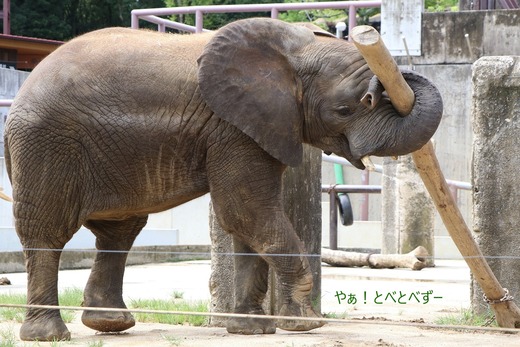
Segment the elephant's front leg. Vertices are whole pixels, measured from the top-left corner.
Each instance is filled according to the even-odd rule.
[[[234,252],[234,262],[235,272],[234,283],[235,313],[265,315],[262,305],[265,298],[268,287],[268,275],[269,267],[266,261],[238,238],[234,236],[233,240]],[[276,326],[275,321],[270,319],[254,318],[247,319],[239,318],[233,318],[228,320],[226,328],[228,332],[239,334],[271,334],[276,332]]]
[[[308,258],[301,242],[288,219],[283,211],[277,211],[271,218],[267,225],[268,230],[276,230],[270,244],[266,239],[258,250],[275,270],[280,287],[281,294],[279,298],[280,301],[278,314],[282,316],[301,317],[310,317],[321,318],[321,314],[317,313],[312,306],[311,298],[311,294],[313,286],[313,280]],[[317,319],[313,321],[279,320],[277,326],[282,329],[293,331],[308,331],[323,326],[322,320]]]
[[[227,142],[224,150],[214,146],[215,152],[208,153],[208,175],[215,214],[222,228],[246,245],[255,252],[262,255],[263,259],[273,268],[281,285],[281,306],[280,315],[322,318],[311,306],[312,275],[308,261],[301,246],[301,242],[284,212],[282,200],[282,174],[285,168],[280,162],[272,157],[244,135],[242,139]],[[319,321],[281,321],[277,327],[288,330],[310,330],[324,325]],[[242,302],[256,302],[255,298],[250,298]],[[249,295],[253,292],[245,290]],[[263,289],[255,292],[260,293]]]
[[[257,209],[253,215],[245,209],[234,210],[236,214],[249,215],[244,220],[251,220],[251,217],[258,218],[253,224],[246,223],[240,230],[236,229],[234,239],[240,238],[249,244],[251,249],[262,255],[263,259],[273,268],[280,284],[279,303],[279,315],[295,317],[316,317],[317,321],[279,320],[277,325],[280,329],[295,331],[305,331],[317,328],[322,326],[321,315],[314,311],[311,301],[311,294],[313,286],[313,281],[308,259],[291,224],[281,209],[269,209],[263,213]],[[235,309],[237,313],[263,313],[259,307],[259,301],[264,298],[267,285],[267,267],[257,260],[257,264],[261,264],[259,273],[251,273],[256,270],[251,265],[253,259],[242,261],[236,269],[236,291],[241,293],[235,298],[236,304]],[[248,319],[230,326],[236,329],[237,324],[247,326],[243,331],[227,331],[246,333],[260,333],[254,320]],[[238,258],[236,262],[240,262],[245,256]],[[264,328],[263,333],[268,333]],[[243,222],[243,218],[238,218]]]
[[[122,295],[123,278],[128,252],[137,236],[146,223],[148,217],[136,217],[123,221],[90,221],[85,224],[96,236],[96,247],[98,251],[91,273],[84,292],[84,306],[93,307],[126,308]],[[103,332],[116,332],[125,330],[135,325],[135,321],[132,315],[127,312],[84,311],[81,322],[92,329]]]

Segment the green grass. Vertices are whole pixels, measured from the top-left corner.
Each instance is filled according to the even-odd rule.
[[[322,316],[325,318],[338,319],[344,319],[348,318],[348,314],[346,311],[342,313],[332,312],[322,313]]]
[[[59,295],[59,300],[60,306],[81,306],[83,299],[83,291],[78,288],[69,288],[62,291]],[[73,321],[76,316],[76,312],[69,310],[64,310],[60,310],[62,318],[65,323],[69,323]]]
[[[15,347],[16,345],[16,337],[12,329],[3,329],[5,330],[0,330],[0,347]]]
[[[61,306],[80,306],[83,299],[83,294],[82,290],[75,288],[67,289],[59,294],[59,301]],[[14,321],[19,323],[23,322],[25,315],[25,309],[15,308],[2,308],[0,310],[0,321]],[[26,304],[27,299],[25,294],[0,294],[0,303],[5,304]],[[69,323],[74,320],[76,313],[73,311],[65,310],[61,310],[61,316],[65,323]]]
[[[162,338],[168,342],[171,346],[179,346],[182,344],[182,340],[178,337],[163,335],[162,334]]]
[[[492,312],[488,312],[487,314],[476,314],[470,309],[461,309],[459,313],[455,314],[452,314],[440,317],[435,320],[435,324],[442,325],[456,325],[479,326],[491,326],[496,327],[498,326],[496,322],[495,318]]]
[[[184,294],[181,292],[174,292],[171,300],[144,299],[132,300],[130,304],[130,308],[155,310],[178,311],[201,312],[208,312],[209,303],[206,301],[196,301],[192,302],[180,299]],[[170,324],[187,324],[195,326],[202,326],[208,324],[208,318],[204,316],[195,316],[163,314],[150,314],[136,313],[134,315],[137,321],[144,322],[152,322]],[[83,298],[83,294],[82,290],[75,288],[60,291],[59,298],[60,306],[81,306]],[[25,309],[11,308],[0,308],[0,321],[14,321],[19,323],[23,322],[25,315]],[[0,294],[0,303],[21,304],[26,304],[26,294]],[[73,321],[77,312],[62,309],[61,314],[65,323],[69,323]],[[102,346],[100,343],[92,345],[92,347]],[[5,347],[10,345],[0,345],[0,347]],[[3,340],[9,340],[3,337]]]
[[[14,321],[19,323],[23,322],[25,315],[25,309],[15,308],[10,308],[0,307],[0,321]],[[27,300],[25,294],[0,294],[0,304],[26,304]]]
[[[130,304],[130,308],[169,311],[178,311],[201,312],[208,312],[208,301],[175,301],[152,299],[139,299],[137,300],[132,300]],[[137,321],[144,322],[152,322],[168,324],[187,324],[195,326],[202,326],[208,324],[208,318],[204,316],[195,316],[164,314],[134,313],[134,315]]]

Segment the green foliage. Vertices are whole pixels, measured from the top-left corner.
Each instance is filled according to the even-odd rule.
[[[204,19],[203,28],[211,30],[215,30],[233,21],[246,18],[259,17],[270,17],[270,12],[252,12],[250,13],[222,13],[205,14]],[[282,1],[270,0],[193,0],[167,0],[168,5],[174,7],[196,6],[219,5],[237,5],[276,3]],[[195,16],[190,14],[191,15],[184,15],[172,16],[171,19],[185,24],[195,26]]]
[[[66,40],[83,33],[106,27],[117,26],[130,26],[131,10],[141,8],[165,7],[165,0],[11,0],[11,33],[17,35],[58,40]]]
[[[429,12],[441,12],[449,10],[450,11],[458,11],[458,7],[459,1],[457,0],[426,0],[425,3],[425,9]]]
[[[282,0],[125,0],[11,0],[11,33],[17,35],[58,40],[67,40],[83,33],[106,27],[120,26],[129,27],[130,23],[132,10],[142,8],[177,7],[209,5],[250,4],[262,4],[284,2]],[[279,14],[281,19],[292,22],[316,22],[326,30],[337,21],[347,19],[347,10],[313,10],[311,11],[291,11]],[[254,17],[270,17],[270,12],[256,12],[252,13],[240,13],[208,14],[204,15],[204,28],[214,30],[219,28],[230,22],[240,19]],[[379,9],[372,9],[362,8],[357,11],[360,19],[359,24],[366,24],[372,15],[379,13]],[[170,18],[189,25],[195,25],[194,15],[178,15]],[[154,24],[142,22],[139,24],[145,27],[156,28]],[[437,7],[436,3],[450,2],[450,0],[444,1],[430,1]],[[285,2],[295,2],[301,0],[286,0]]]
[[[280,14],[279,18],[285,21],[292,22],[311,22],[335,34],[335,23],[342,21],[348,23],[348,9],[326,9],[324,10],[311,10],[289,11]],[[371,17],[380,13],[380,8],[358,8],[357,11],[358,25],[362,25],[369,24]],[[287,2],[300,2],[297,0],[288,0]]]
[[[154,299],[140,299],[131,301],[130,307],[137,309],[143,309],[167,311],[201,312],[208,312],[208,307],[209,303],[206,301],[196,301],[192,302],[188,301],[169,301]],[[207,317],[203,316],[185,315],[175,315],[162,313],[158,314],[146,313],[136,313],[135,316],[136,320],[142,322],[152,322],[168,324],[187,324],[195,326],[207,325],[208,321]]]

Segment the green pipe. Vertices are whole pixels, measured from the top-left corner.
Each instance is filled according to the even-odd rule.
[[[343,166],[339,164],[334,164],[335,180],[337,185],[338,184],[343,185],[344,183],[344,179]]]

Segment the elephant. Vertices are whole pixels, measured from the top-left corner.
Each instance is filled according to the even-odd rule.
[[[302,159],[302,144],[306,143],[345,158],[360,170],[366,168],[360,158],[368,155],[383,156],[403,155],[421,148],[435,133],[442,115],[442,99],[436,87],[426,78],[414,72],[402,72],[417,97],[412,111],[406,118],[398,114],[354,44],[304,27],[265,17],[234,21],[215,32],[192,35],[167,34],[126,28],[107,28],[82,35],[64,44],[43,60],[32,72],[16,96],[7,119],[5,131],[5,152],[7,171],[13,187],[13,209],[16,231],[23,246],[28,276],[28,305],[58,305],[57,286],[60,252],[82,224],[95,235],[97,252],[84,293],[84,307],[126,308],[121,294],[127,253],[151,214],[175,207],[209,192],[219,224],[231,235],[236,253],[257,253],[256,257],[240,256],[235,259],[236,292],[234,312],[264,315],[261,304],[266,295],[268,268],[274,269],[281,284],[281,316],[315,317],[316,321],[253,319],[229,319],[227,332],[243,334],[270,334],[277,328],[294,331],[306,331],[322,326],[321,315],[312,308],[310,294],[313,285],[308,260],[302,256],[302,245],[282,206],[282,174],[288,166],[298,166]],[[56,310],[29,308],[20,331],[22,340],[70,340],[70,333]],[[86,311],[82,313],[82,323],[95,330],[105,332],[124,331],[136,323],[129,312]]]

